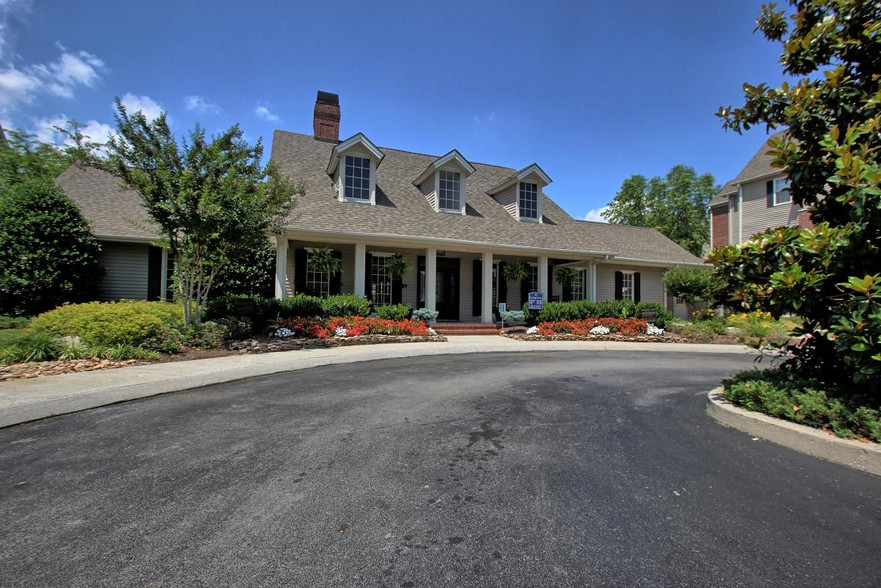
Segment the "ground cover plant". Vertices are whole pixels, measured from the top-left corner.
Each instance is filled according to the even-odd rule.
[[[881,442],[881,413],[878,408],[869,406],[870,400],[851,397],[834,388],[831,392],[828,384],[819,380],[799,378],[778,369],[743,371],[723,382],[723,397],[742,407],[794,422],[831,431],[838,436],[846,438],[862,437],[877,442]]]
[[[293,337],[302,337],[322,339],[335,336],[390,335],[428,336],[430,333],[426,324],[422,321],[409,319],[397,320],[384,319],[376,317],[367,317],[351,316],[325,319],[298,317],[279,320],[275,335],[282,338]]]
[[[541,335],[567,334],[578,335],[606,335],[613,333],[632,336],[646,333],[650,325],[645,320],[633,318],[627,319],[598,318],[592,319],[545,322],[540,323],[537,327],[537,333]]]

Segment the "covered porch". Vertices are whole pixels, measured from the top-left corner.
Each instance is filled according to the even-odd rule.
[[[529,292],[541,292],[545,302],[570,298],[596,300],[597,263],[603,257],[576,253],[518,248],[467,246],[461,243],[430,243],[378,238],[354,239],[339,235],[306,234],[300,232],[276,237],[276,297],[282,298],[301,293],[320,296],[348,293],[366,297],[377,305],[404,303],[415,309],[422,308],[438,311],[438,321],[493,323],[498,319],[498,304],[504,302],[509,310],[519,310],[527,300]],[[341,272],[334,277],[313,270],[309,264],[310,253],[323,248],[330,249],[340,262]],[[553,277],[554,268],[572,264],[579,272],[571,292],[564,293]],[[399,278],[394,278],[386,268],[387,259],[396,254],[405,257],[411,267]],[[526,268],[526,279],[508,280],[504,269],[507,264],[520,264]]]

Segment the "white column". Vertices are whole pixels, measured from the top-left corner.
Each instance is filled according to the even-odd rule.
[[[286,299],[287,267],[287,257],[289,241],[285,236],[276,236],[276,268],[275,291],[275,297],[279,299]]]
[[[548,256],[538,256],[538,275],[539,289],[542,293],[545,304],[549,301],[549,297],[550,293],[548,288],[549,284],[548,275]]]
[[[355,246],[354,292],[354,295],[364,297],[366,293],[365,290],[366,274],[366,244],[362,243],[356,243]]]
[[[437,273],[436,254],[437,250],[434,248],[429,248],[426,250],[425,281],[425,308],[432,310],[436,310],[436,281]]]
[[[596,267],[597,263],[593,260],[590,265],[590,300],[596,303],[596,293],[597,289],[596,274]]]
[[[486,323],[490,323],[494,322],[494,318],[492,308],[492,286],[493,264],[493,254],[490,252],[484,252],[482,258],[482,282],[481,293],[482,297],[481,304],[481,322]]]

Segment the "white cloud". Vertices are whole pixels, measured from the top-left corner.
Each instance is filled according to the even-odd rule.
[[[608,210],[608,206],[604,206],[606,207],[597,208],[589,210],[584,216],[583,220],[590,221],[606,223],[609,221],[601,215],[602,213]]]
[[[130,115],[139,111],[142,112],[149,122],[159,116],[163,111],[162,107],[154,100],[147,96],[139,96],[128,93],[121,98],[122,104]]]
[[[63,114],[39,119],[34,122],[34,127],[31,131],[39,141],[60,146],[67,146],[73,143],[69,138],[57,131],[56,127],[65,128],[69,118]],[[86,141],[98,143],[105,143],[114,130],[110,125],[93,120],[80,125],[80,131]]]
[[[9,63],[14,55],[13,44],[14,46],[14,37],[11,24],[13,20],[20,19],[30,11],[32,2],[29,0],[0,0],[0,63]]]
[[[269,109],[269,106],[264,104],[258,103],[255,109],[255,115],[263,119],[271,122],[277,121],[281,118]]]
[[[200,96],[190,95],[184,97],[185,106],[186,110],[202,114],[208,114],[215,115],[220,114],[222,110],[219,105],[210,100]]]
[[[491,111],[491,112],[485,115],[475,115],[473,118],[474,122],[477,126],[481,126],[491,123],[495,121],[497,117],[497,113],[495,111]]]
[[[78,87],[92,87],[99,79],[105,68],[104,62],[96,56],[84,51],[73,53],[62,49],[62,53],[58,60],[52,63],[31,65],[20,68],[10,65],[0,71],[0,109],[7,111],[14,109],[18,105],[32,102],[39,93],[46,92],[65,98],[73,98]]]

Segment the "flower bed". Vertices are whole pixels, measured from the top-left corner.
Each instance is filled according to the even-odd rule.
[[[600,318],[571,321],[543,322],[537,326],[537,335],[557,335],[562,334],[604,336],[614,333],[622,335],[633,336],[647,333],[649,325],[645,320],[633,318],[629,319]],[[657,329],[653,327],[653,334],[659,334]]]
[[[322,320],[310,318],[295,317],[280,320],[275,335],[280,338],[301,337],[323,339],[331,337],[347,337],[371,335],[422,336],[428,336],[432,334],[425,323],[408,319],[400,320],[383,319],[375,317],[336,317]]]

